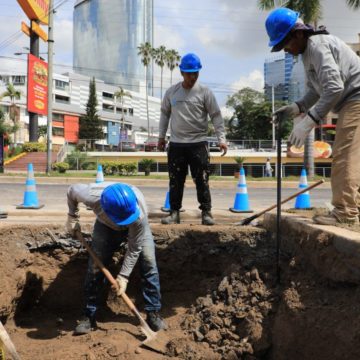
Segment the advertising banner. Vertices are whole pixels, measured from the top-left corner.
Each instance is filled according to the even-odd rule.
[[[48,67],[47,63],[36,57],[30,54],[28,56],[28,78],[27,101],[27,110],[30,112],[39,114],[43,115],[47,115],[47,97],[48,91],[47,87],[48,75]]]
[[[43,24],[48,24],[49,2],[49,0],[17,0],[19,4],[23,10],[30,20],[37,20],[41,22]]]
[[[326,159],[331,157],[332,153],[332,148],[330,144],[326,142],[320,141],[314,141],[314,145],[313,154],[315,159]],[[303,145],[300,149],[294,146],[290,146],[289,148],[288,146],[287,156],[291,158],[302,158],[304,155],[304,147]]]

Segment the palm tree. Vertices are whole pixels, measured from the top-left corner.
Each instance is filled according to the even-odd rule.
[[[160,95],[160,99],[162,99],[163,79],[163,69],[165,65],[167,58],[167,48],[166,50],[165,46],[161,46],[158,48],[154,49],[153,54],[155,62],[160,68],[161,70],[161,82],[160,91],[161,91]]]
[[[347,0],[347,4],[349,7],[354,9],[355,10],[360,8],[360,0]]]
[[[114,93],[115,100],[115,104],[119,98],[121,105],[121,111],[122,119],[120,135],[125,128],[124,125],[124,99],[125,97],[132,98],[132,97],[131,93],[125,90],[121,87],[120,86],[118,91]],[[122,140],[121,138],[120,145],[120,151],[122,151]]]
[[[148,138],[150,138],[150,128],[149,115],[148,94],[148,68],[152,59],[153,53],[153,49],[150,43],[146,42],[138,46],[138,53],[141,57],[141,61],[143,64],[145,68],[146,86],[146,100],[147,120],[147,124]]]
[[[170,81],[170,85],[172,85],[172,77],[173,71],[179,64],[181,58],[179,54],[176,50],[172,49],[166,51],[166,62],[167,66],[169,69],[171,74]]]
[[[4,92],[0,95],[0,99],[7,97],[9,97],[11,105],[10,104],[9,115],[14,125],[13,127],[14,133],[14,143],[16,143],[16,132],[18,129],[18,119],[16,113],[16,105],[15,100],[20,100],[22,95],[21,91],[15,88],[15,87],[12,83],[8,83],[6,87],[6,91]]]

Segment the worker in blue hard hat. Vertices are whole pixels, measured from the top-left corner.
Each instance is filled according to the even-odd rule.
[[[283,50],[293,55],[301,55],[307,80],[307,91],[304,97],[289,105],[280,108],[276,113],[283,113],[294,118],[303,113],[302,120],[294,125],[289,141],[297,147],[301,147],[304,143],[307,136],[315,126],[320,125],[322,121],[330,111],[338,114],[335,141],[333,147],[333,158],[331,175],[333,211],[328,215],[314,217],[315,222],[326,225],[335,225],[339,223],[358,224],[360,203],[359,189],[360,181],[360,59],[352,49],[339,38],[328,33],[324,27],[317,30],[310,26],[303,23],[297,12],[286,8],[278,8],[270,13],[266,21],[266,29],[270,39],[269,45],[273,51]]]
[[[170,215],[161,220],[163,224],[171,224],[180,223],[180,211],[182,204],[184,186],[187,173],[190,165],[191,174],[196,185],[199,207],[202,212],[202,225],[211,225],[215,224],[211,211],[211,196],[209,186],[210,163],[207,137],[209,124],[208,117],[213,124],[222,154],[225,155],[227,151],[223,118],[215,97],[209,88],[197,82],[202,65],[198,56],[190,52],[182,57],[181,62],[179,66],[183,80],[169,88],[166,92],[162,101],[159,131],[158,149],[163,152],[166,144],[165,137],[170,123],[170,140],[168,148],[168,167],[170,188],[169,192],[170,202]]]
[[[139,258],[145,308],[147,315],[147,321],[151,329],[155,331],[166,328],[165,323],[159,314],[161,307],[161,300],[159,276],[156,262],[154,241],[148,221],[146,204],[143,195],[138,188],[122,183],[114,183],[105,182],[96,184],[78,184],[70,186],[67,193],[68,205],[68,215],[66,225],[67,232],[73,237],[76,226],[79,221],[79,203],[83,203],[95,213],[96,219],[94,226],[91,245],[92,249],[106,267],[109,264],[115,251],[126,241],[128,246],[120,271],[116,278],[118,287],[112,289],[120,296],[126,290],[130,275]],[[88,268],[85,283],[85,306],[82,317],[74,332],[77,335],[85,334],[96,328],[96,314],[99,304],[99,298],[104,278],[102,272],[89,257]]]

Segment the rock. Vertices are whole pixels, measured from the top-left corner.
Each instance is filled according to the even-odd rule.
[[[257,281],[261,280],[257,269],[255,268],[253,268],[250,273],[250,276],[252,280]]]
[[[108,354],[112,357],[118,357],[121,353],[118,348],[114,345],[110,347],[107,351]]]
[[[135,350],[136,355],[137,354],[141,354],[142,353],[142,349],[139,347],[138,346]]]
[[[235,351],[234,350],[230,350],[224,357],[225,360],[237,360],[239,359]]]
[[[204,336],[199,330],[195,330],[193,333],[194,337],[194,340],[199,342],[203,341],[204,337]]]
[[[205,338],[208,343],[213,344],[217,344],[222,338],[218,330],[211,330],[206,334]]]

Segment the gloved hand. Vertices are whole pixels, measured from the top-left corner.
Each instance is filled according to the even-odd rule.
[[[300,109],[298,105],[294,102],[292,104],[280,107],[279,109],[274,112],[274,115],[278,115],[282,113],[283,114],[288,117],[292,117],[293,118],[300,114]]]
[[[294,145],[298,148],[299,148],[304,145],[305,140],[307,136],[310,132],[315,126],[316,124],[312,118],[308,115],[306,115],[302,120],[295,125],[294,126],[289,138],[289,142],[293,145]]]
[[[128,282],[128,278],[125,277],[119,274],[116,279],[116,280],[118,287],[112,286],[113,290],[117,293],[118,296],[122,296],[121,295],[126,292],[126,290]]]
[[[75,227],[78,223],[79,225],[79,219],[76,217],[69,215],[68,214],[67,219],[65,226],[67,233],[72,237],[76,236],[75,235]]]

